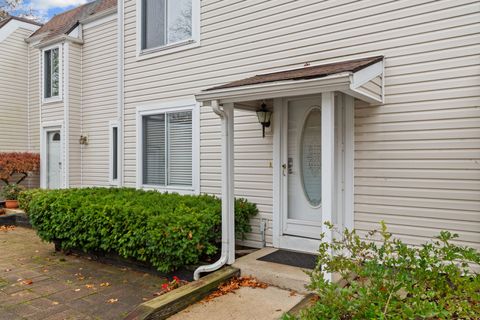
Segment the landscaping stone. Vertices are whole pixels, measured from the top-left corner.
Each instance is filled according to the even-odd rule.
[[[161,284],[165,282],[164,278],[123,267],[113,266],[73,255],[68,256],[62,253],[55,252],[53,244],[44,243],[36,235],[32,229],[17,227],[9,231],[0,231],[0,320],[31,319],[53,320],[68,319],[122,319],[139,304],[155,297],[155,293],[161,291]],[[115,302],[108,302],[111,298]]]

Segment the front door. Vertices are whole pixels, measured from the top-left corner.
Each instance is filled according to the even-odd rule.
[[[286,167],[283,173],[286,183],[287,202],[283,230],[283,234],[314,239],[318,239],[321,232],[322,215],[321,198],[322,191],[321,178],[321,100],[317,98],[304,98],[302,99],[292,99],[286,101],[287,130]]]
[[[310,97],[288,98],[283,99],[281,145],[282,162],[281,175],[281,218],[279,247],[300,251],[317,252],[323,223],[326,219],[322,216],[322,96],[308,96]],[[329,123],[332,127],[323,129],[335,130],[334,154],[335,160],[335,170],[331,173],[335,184],[333,192],[336,199],[331,217],[333,223],[342,228],[342,214],[344,166],[343,159],[343,103],[340,97],[335,97],[334,123]]]
[[[47,131],[47,176],[46,183],[48,189],[57,189],[61,187],[62,175],[61,138],[61,134],[59,130],[53,131]]]

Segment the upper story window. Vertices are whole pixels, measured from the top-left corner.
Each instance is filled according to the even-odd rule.
[[[54,48],[48,49],[43,51],[43,58],[44,66],[43,70],[44,76],[44,86],[43,84],[44,92],[44,99],[52,98],[60,96],[60,50],[58,46]]]
[[[161,49],[198,42],[199,38],[199,22],[200,0],[140,0],[141,7],[139,8],[140,14],[140,47],[141,51],[155,49]]]

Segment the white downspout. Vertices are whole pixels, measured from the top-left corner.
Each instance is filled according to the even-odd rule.
[[[219,106],[218,101],[213,99],[212,104],[212,110],[221,118],[222,128],[222,188],[222,214],[221,221],[222,225],[221,230],[221,255],[218,261],[212,264],[198,267],[194,273],[194,280],[198,280],[201,273],[214,271],[222,267],[227,263],[233,263],[234,257],[234,239],[234,233],[231,232],[234,227],[233,198],[232,194],[233,190],[233,172],[231,155],[233,148],[233,105],[227,108]]]

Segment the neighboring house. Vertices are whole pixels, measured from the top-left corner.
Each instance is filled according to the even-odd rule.
[[[476,1],[308,1],[124,0],[117,6],[110,0],[99,0],[55,17],[27,39],[31,47],[29,67],[31,88],[29,103],[38,106],[41,144],[43,187],[123,186],[193,194],[204,193],[222,195],[227,222],[231,221],[233,196],[244,197],[257,204],[261,213],[252,222],[253,231],[242,244],[255,247],[270,246],[301,251],[316,251],[323,221],[332,221],[340,227],[355,227],[361,234],[376,228],[383,219],[394,234],[411,244],[423,243],[444,228],[460,234],[459,243],[480,249],[480,3]],[[264,136],[256,112],[263,108],[274,113]],[[230,232],[228,263],[232,263],[232,236]]]
[[[117,80],[118,58],[116,1],[108,0],[99,0],[76,8],[55,16],[26,40],[31,46],[30,65],[30,82],[39,89],[30,93],[31,104],[36,105],[39,112],[39,138],[41,158],[40,187],[51,188],[78,187],[88,185],[108,186],[117,184],[109,173],[110,150],[111,128],[116,128],[118,119]]]
[[[24,40],[38,29],[42,25],[30,20],[14,16],[10,16],[0,22],[0,144],[0,152],[39,152],[38,129],[38,105],[31,105],[29,98],[29,93],[38,89],[36,87],[32,87],[28,80],[29,74],[36,71],[30,68],[29,57],[32,50]],[[29,178],[22,184],[32,187],[38,186],[38,176]]]

